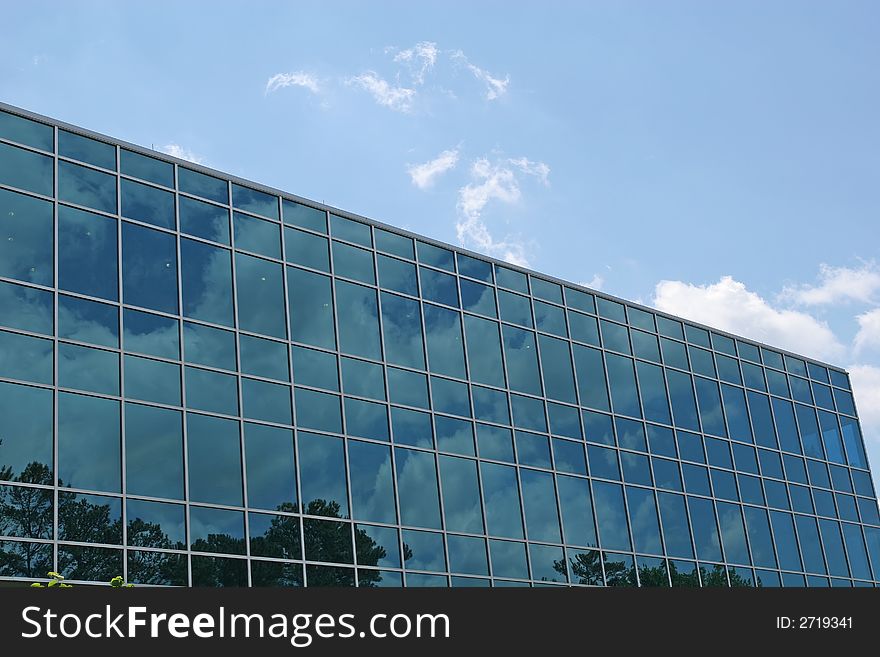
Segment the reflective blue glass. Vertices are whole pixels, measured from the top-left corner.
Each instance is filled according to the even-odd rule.
[[[192,318],[228,326],[233,326],[232,273],[231,256],[228,250],[187,239],[180,239],[181,259],[181,276],[183,307],[183,314]]]
[[[339,396],[300,388],[295,388],[296,419],[298,426],[313,429],[338,433],[342,433],[342,422]]]
[[[565,321],[565,314],[562,308],[538,301],[535,301],[534,307],[536,326],[539,330],[563,337],[567,337],[567,333]]]
[[[622,487],[620,485],[601,482],[595,482],[593,486],[594,502],[600,544],[603,548],[612,549],[630,550],[631,548]]]
[[[516,468],[491,463],[481,462],[480,467],[487,527],[489,535],[512,538],[523,538],[523,533],[520,497],[517,481]]]
[[[288,267],[287,272],[288,295],[291,330],[291,336],[294,341],[332,349],[336,346],[333,316],[333,305],[330,278],[300,269]]]
[[[671,419],[662,367],[648,364],[637,360],[636,365],[642,402],[644,407],[645,417],[648,420],[667,424],[671,423]]]
[[[582,347],[574,344],[574,355],[576,367],[577,381],[582,405],[603,410],[610,410],[605,372],[602,358],[602,354],[599,350]]]
[[[190,413],[186,417],[189,482],[189,499],[195,502],[203,502],[241,506],[242,498],[241,446],[239,425],[237,421]]]
[[[241,372],[252,375],[286,381],[290,378],[286,344],[246,335],[239,335]],[[330,366],[335,373],[335,358]]]
[[[234,207],[278,220],[278,200],[275,196],[256,190],[232,183],[232,203]]]
[[[125,396],[138,399],[177,406],[181,405],[180,365],[143,358],[125,354],[124,359],[125,389]]]
[[[233,215],[234,239],[236,249],[246,250],[277,259],[281,259],[281,248],[280,241],[281,237],[280,228],[278,224],[240,213],[236,212]]]
[[[0,230],[0,275],[42,285],[52,285],[54,280],[53,247],[54,242],[53,207],[51,203],[6,190],[0,189],[0,214],[3,218]],[[71,233],[76,233],[76,227],[71,231],[68,223],[63,223],[59,216],[59,238],[71,239]],[[65,265],[67,275],[71,269],[62,254],[59,266]],[[85,245],[89,240],[78,240]],[[63,205],[58,214],[64,212]]]
[[[371,231],[368,225],[355,221],[333,214],[330,215],[331,230],[333,237],[351,242],[367,247],[371,247]]]
[[[186,404],[189,408],[237,416],[239,408],[238,401],[237,376],[219,373],[186,366],[185,370],[186,390]]]
[[[595,318],[575,312],[569,311],[568,317],[571,334],[572,339],[587,343],[592,345],[599,346],[600,342],[598,324]]]
[[[332,245],[334,275],[349,278],[370,284],[376,284],[372,252],[342,243],[334,241]]]
[[[548,438],[545,436],[523,431],[515,431],[515,440],[518,459],[520,464],[546,468],[551,468],[551,458]]]
[[[369,288],[342,281],[336,281],[337,325],[339,332],[339,349],[345,353],[377,360],[381,358],[381,353],[376,292]]]
[[[353,511],[352,515],[356,519],[390,523],[396,522],[391,455],[390,447],[352,440],[348,442],[349,462]]]
[[[666,554],[672,556],[693,558],[693,548],[691,542],[691,536],[684,496],[660,492],[658,496],[659,508],[664,531]]]
[[[177,360],[180,356],[179,324],[177,320],[132,309],[123,309],[123,348],[127,351],[137,352]]]
[[[59,205],[58,214],[58,242],[59,256],[58,287],[70,291],[117,301],[117,224],[115,220],[91,213]],[[83,262],[88,262],[90,267],[82,267]]]
[[[59,485],[86,489],[121,492],[121,441],[120,404],[116,401],[63,392],[58,394],[58,469]],[[100,458],[93,457],[100,453]]]
[[[32,483],[51,484],[53,476],[53,394],[51,390],[0,382],[0,434],[5,438],[0,445],[0,479]]]
[[[446,456],[440,456],[439,461],[441,485],[443,490],[443,503],[445,518],[445,527],[447,531],[474,533],[483,533],[484,529],[479,494],[476,461],[468,459]]]
[[[174,194],[154,187],[126,179],[122,179],[120,183],[121,191],[121,213],[124,217],[174,230],[176,226],[174,200]]]
[[[236,370],[236,353],[235,334],[229,331],[184,321],[184,359],[189,362],[222,369]]]
[[[576,401],[571,355],[568,342],[540,334],[539,339],[539,345],[541,352],[542,369],[546,394],[550,398],[572,403]]]
[[[385,342],[385,355],[388,362],[424,370],[425,364],[423,337],[419,302],[395,295],[382,292],[381,295],[382,319]]]
[[[294,225],[323,233],[327,233],[326,216],[326,212],[288,199],[282,199],[282,207],[284,223]]]
[[[293,432],[288,429],[250,423],[245,423],[244,428],[245,449],[247,468],[247,484],[248,506],[273,510],[288,511],[296,510],[297,495],[296,490],[294,444]]]
[[[387,411],[387,407],[383,404],[378,404],[357,399],[345,398],[344,403],[344,408],[346,423],[346,433],[350,435],[386,441],[390,439]]]
[[[429,414],[402,408],[392,407],[392,429],[395,443],[428,448],[433,448],[433,436],[431,424],[431,418]]]
[[[176,240],[173,235],[124,222],[122,228],[123,301],[128,304],[174,314],[178,312],[177,271],[177,251]]]
[[[62,161],[58,161],[58,199],[108,213],[115,214],[117,210],[116,176],[78,165]],[[44,191],[49,196],[52,191]]]
[[[431,453],[399,448],[394,448],[401,519],[402,524],[411,526],[440,529],[441,525],[435,456]]]
[[[179,499],[183,499],[184,483],[182,419],[181,412],[129,403],[125,404],[126,492],[130,494]]]
[[[283,296],[282,269],[281,265],[237,252],[235,256],[235,271],[237,287],[237,304],[239,329],[281,338],[286,338],[286,327]]]
[[[303,512],[311,514],[345,518],[349,517],[348,506],[348,493],[346,484],[344,446],[342,439],[299,431],[297,436],[299,463],[299,472],[302,498]]]
[[[119,357],[117,353],[75,345],[62,343],[58,345],[58,386],[111,395],[119,395]]]
[[[228,187],[226,182],[203,173],[181,167],[178,167],[178,187],[180,191],[188,193],[221,203],[228,203]]]
[[[428,357],[432,372],[462,378],[466,378],[461,329],[461,315],[457,312],[429,304],[423,306]],[[388,328],[385,324],[386,335]]]
[[[9,113],[0,110],[0,137],[46,151],[54,151],[54,130],[51,126]]]
[[[540,375],[538,367],[534,333],[511,326],[504,325],[502,329],[510,389],[538,395],[542,393]]]
[[[657,507],[654,492],[648,489],[626,486],[626,493],[629,515],[632,521],[631,525],[634,547],[637,552],[642,552],[656,554],[662,554],[662,546]]]
[[[514,455],[512,437],[511,433],[509,429],[477,423],[476,427],[477,439],[481,458],[492,459],[510,462],[514,461]]]
[[[53,344],[51,340],[41,339],[0,330],[0,376],[39,383],[51,384],[53,380]]]
[[[119,344],[119,316],[118,307],[111,305],[63,295],[58,296],[58,337],[109,347],[118,348]],[[3,289],[0,285],[0,299],[3,295]],[[39,331],[51,333],[51,323],[48,331]]]
[[[720,561],[722,557],[719,539],[719,534],[713,502],[702,498],[688,497],[687,499],[697,556],[700,560]]]
[[[245,378],[241,378],[242,397],[242,413],[245,418],[261,420],[283,424],[292,424],[290,401],[290,390],[288,386]]]
[[[454,276],[423,267],[419,267],[419,273],[422,296],[427,300],[450,306],[459,307],[457,282]]]

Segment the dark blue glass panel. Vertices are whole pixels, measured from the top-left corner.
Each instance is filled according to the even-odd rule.
[[[419,570],[441,571],[446,570],[445,552],[442,534],[430,532],[407,530],[403,530],[402,535],[404,550],[405,568]],[[407,574],[407,583],[411,586],[420,585],[414,574]],[[442,586],[446,586],[446,581],[444,577]]]
[[[517,483],[516,468],[483,462],[480,466],[481,478],[483,486],[484,506],[487,515],[486,520],[489,535],[516,538],[523,538],[522,520],[519,491]]]
[[[839,463],[846,463],[841,442],[837,419],[834,414],[824,411],[819,411],[819,418],[822,440],[828,460]]]
[[[167,187],[174,187],[173,165],[151,157],[123,149],[120,150],[120,169],[121,173],[146,180]]]
[[[323,233],[327,233],[326,215],[325,211],[292,201],[288,199],[282,199],[282,207],[284,223],[293,225]]]
[[[809,404],[813,403],[809,382],[807,380],[791,376],[789,379],[791,387],[793,399]]]
[[[322,388],[335,391],[339,391],[337,364],[336,356],[330,353],[294,346],[292,351],[294,378],[295,383],[308,386]],[[286,368],[286,356],[283,361]]]
[[[763,482],[768,506],[772,508],[790,510],[790,505],[787,493],[787,489],[784,483],[765,479]]]
[[[121,491],[121,434],[119,402],[62,392],[58,394],[58,469],[59,485],[78,488],[116,492]]]
[[[693,370],[696,373],[715,378],[716,374],[712,353],[706,350],[689,346],[688,349]]]
[[[401,568],[401,561],[398,530],[394,528],[381,527],[357,524],[355,528],[356,559],[360,565],[368,565]],[[359,586],[390,586],[401,587],[400,573],[359,570]],[[397,577],[394,584],[386,582],[389,577]],[[382,579],[378,581],[374,580],[378,574]]]
[[[241,506],[242,502],[241,448],[239,430],[239,425],[237,421],[187,413],[186,419],[189,478],[189,497],[191,501]]]
[[[516,542],[497,540],[490,540],[489,543],[493,574],[497,577],[506,577],[522,579],[528,579],[528,569],[526,555],[525,544]]]
[[[550,398],[572,403],[576,402],[571,356],[568,342],[540,334],[539,338],[541,354],[542,369],[546,394]]]
[[[618,454],[617,450],[600,447],[592,445],[587,445],[590,471],[593,476],[598,477],[615,480],[620,480],[620,475],[618,461]]]
[[[697,396],[703,430],[707,433],[726,437],[727,433],[725,428],[719,392],[717,383],[699,377],[695,377]]]
[[[620,454],[623,473],[623,479],[628,483],[640,484],[648,486],[652,485],[651,472],[648,457],[643,455],[621,452]]]
[[[582,438],[579,414],[577,408],[549,402],[547,405],[550,423],[550,430],[553,434],[575,438]]]
[[[417,242],[417,246],[418,258],[421,263],[426,264],[443,269],[454,272],[455,268],[452,252],[446,249],[423,242]]]
[[[379,286],[414,296],[418,296],[418,284],[415,266],[409,263],[382,255],[378,255],[377,259]]]
[[[237,297],[239,329],[281,338],[286,338],[286,329],[283,297],[282,269],[281,265],[247,255],[236,253],[235,258],[235,268],[237,287]]]
[[[521,469],[520,473],[523,490],[523,498],[528,536],[530,540],[548,541],[557,543],[561,541],[556,496],[552,474],[525,469]]]
[[[636,421],[619,418],[615,418],[615,425],[619,447],[645,452],[647,451],[644,424]]]
[[[717,505],[725,556],[728,562],[747,564],[751,563],[748,550],[743,522],[742,509],[739,505],[718,501]]]
[[[300,388],[295,389],[296,418],[298,426],[308,428],[337,433],[342,433],[342,424],[340,404],[340,398],[336,395],[326,394]]]
[[[511,433],[509,429],[477,423],[476,427],[480,456],[482,458],[513,462],[514,460],[514,453]]]
[[[631,331],[631,337],[634,355],[640,358],[644,358],[656,362],[661,362],[658,340],[656,336],[636,330]]]
[[[245,335],[239,335],[241,369],[242,373],[289,382],[290,377],[286,343],[277,342]],[[330,365],[330,369],[335,373],[335,358]]]
[[[232,186],[232,203],[234,207],[250,212],[272,218],[278,221],[278,198],[272,195],[233,183]]]
[[[281,227],[277,224],[236,212],[233,215],[233,221],[235,248],[249,251],[277,259],[281,259],[281,231]]]
[[[556,438],[552,439],[554,463],[556,471],[587,475],[587,470],[584,449],[584,445],[580,442]]]
[[[688,342],[709,348],[710,347],[709,336],[708,332],[704,329],[685,324],[685,331]]]
[[[385,292],[381,293],[382,318],[385,341],[385,354],[387,362],[425,370],[424,349],[419,302]]]
[[[383,369],[381,365],[349,358],[342,358],[342,375],[344,391],[348,394],[367,397],[382,400],[386,400]]]
[[[603,410],[609,410],[608,396],[605,372],[600,351],[575,345],[574,350],[578,387],[582,405]]]
[[[471,456],[475,455],[473,427],[471,422],[442,416],[435,416],[435,424],[438,450]]]
[[[635,551],[656,554],[662,554],[661,538],[657,507],[653,490],[626,486],[626,492],[629,514],[632,521],[631,526]]]
[[[395,368],[388,368],[388,382],[390,402],[429,409],[427,383],[427,377],[423,374]]]
[[[626,322],[625,308],[623,304],[607,299],[599,297],[601,298],[597,298],[597,304],[598,316],[614,320],[622,323]]]
[[[236,511],[191,506],[190,511],[190,533],[191,549],[195,551],[237,554],[244,554],[246,550],[245,543],[244,513]],[[198,581],[196,574],[199,569],[194,561],[193,566],[193,585]],[[243,575],[246,582],[246,566]]]
[[[116,148],[110,144],[61,129],[58,134],[58,147],[59,155],[91,164],[99,167],[116,170]]]
[[[113,497],[59,492],[58,509],[58,530],[60,540],[122,545],[121,499]]]
[[[381,358],[376,292],[372,289],[342,281],[336,281],[336,296],[340,350],[346,353],[378,360]]]
[[[67,162],[58,161],[58,199],[84,206],[115,215],[117,208],[116,176]],[[48,194],[52,192],[42,192]]]
[[[294,558],[298,559],[302,558],[299,521],[296,517],[251,513],[248,516],[248,528],[250,536],[250,550],[251,556],[264,556],[290,559]],[[253,586],[260,586],[257,575],[254,579]],[[300,566],[297,565],[288,570],[288,574],[295,567],[299,573]],[[253,562],[259,568],[259,562]],[[295,580],[302,578],[294,576]],[[278,564],[279,569],[284,566]]]
[[[43,285],[51,286],[54,282],[54,263],[53,248],[54,240],[53,217],[53,207],[51,203],[13,192],[0,189],[0,216],[4,217],[0,230],[0,276],[8,277]],[[59,229],[61,239],[69,235],[68,224],[60,224]],[[59,264],[69,264],[62,252]],[[113,242],[115,247],[115,236]]]
[[[703,441],[699,435],[682,431],[676,431],[676,441],[681,459],[701,463],[706,463],[706,454],[703,447]],[[710,464],[728,468],[732,468],[728,442],[707,438],[706,443],[708,450]]]
[[[627,550],[631,549],[622,488],[620,485],[601,482],[595,482],[593,485],[594,503],[598,527],[600,543],[603,548]]]
[[[661,518],[664,530],[664,535],[666,547],[666,553],[671,556],[693,558],[693,550],[684,496],[667,493],[658,493],[658,499]]]
[[[544,280],[531,276],[531,287],[533,296],[558,304],[562,304],[562,290],[559,284]]]
[[[349,516],[343,439],[309,433],[300,431],[297,436],[298,444],[299,467],[303,512],[311,514],[345,518]]]
[[[497,285],[509,288],[524,293],[528,293],[528,285],[526,275],[519,272],[496,264],[495,267],[495,277]]]
[[[425,304],[423,309],[425,322],[427,347],[430,366],[433,373],[466,378],[461,330],[461,316],[457,312],[429,304]],[[389,325],[385,322],[386,339]],[[386,346],[386,355],[388,350]]]
[[[228,204],[228,187],[227,182],[202,173],[181,167],[178,167],[178,187],[180,191],[188,193],[221,203]]]
[[[850,481],[847,469],[841,466],[831,465],[830,468],[832,481],[834,490],[852,493],[852,485]]]
[[[738,444],[734,444],[733,449],[735,464],[737,470],[754,474],[758,474],[757,460],[754,448]]]
[[[176,226],[174,202],[174,194],[151,186],[128,180],[121,179],[121,213],[124,217],[174,230]]]
[[[179,324],[177,320],[130,309],[123,309],[123,348],[127,351],[132,351],[176,360],[180,358]]]
[[[804,454],[818,458],[825,458],[816,417],[816,411],[809,407],[797,403],[795,406],[801,439],[804,449]]]
[[[475,382],[504,387],[504,371],[498,327],[498,323],[491,321],[465,315],[465,330],[471,379]]]
[[[383,404],[377,404],[356,399],[346,398],[344,402],[347,435],[369,438],[386,441],[390,439],[387,411],[387,407]]]
[[[749,423],[745,398],[742,389],[722,384],[721,388],[724,405],[725,415],[731,438],[745,442],[754,442]]]
[[[478,419],[506,424],[510,424],[510,417],[508,409],[507,395],[503,392],[475,386],[472,388],[474,403],[474,416]]]
[[[867,462],[863,445],[861,433],[857,421],[853,419],[841,416],[840,420],[843,437],[848,459],[851,466],[863,468],[867,468]]]
[[[238,401],[237,379],[235,376],[189,367],[185,367],[186,383],[186,405],[191,408],[230,415],[237,415],[239,410]]]
[[[583,416],[585,435],[587,441],[595,442],[608,445],[615,445],[611,417],[604,414],[588,411],[584,411]]]
[[[666,365],[682,369],[690,370],[685,345],[675,341],[662,338],[661,343],[663,358]]]
[[[559,476],[557,481],[560,509],[563,523],[565,540],[566,544],[593,547],[597,546],[596,532],[593,519],[591,496],[587,480],[573,477]]]
[[[603,346],[607,349],[609,349],[629,355],[631,354],[629,339],[629,332],[626,327],[615,323],[602,320],[600,322]]]
[[[795,516],[799,541],[805,567],[808,572],[824,574],[827,573],[822,553],[822,549],[817,528],[816,520],[811,517],[797,515]]]
[[[181,402],[180,365],[125,355],[124,360],[125,382],[125,395],[132,398],[178,406]]]
[[[801,570],[801,563],[798,546],[791,514],[771,510],[770,514],[777,553],[780,567],[784,569],[795,570]]]
[[[391,456],[390,447],[357,441],[349,441],[348,447],[352,494],[353,516],[356,519],[390,523],[396,523]]]
[[[638,361],[636,364],[642,401],[646,419],[667,424],[671,423],[670,414],[662,368],[661,367]]]
[[[392,429],[395,443],[422,447],[433,448],[433,437],[430,414],[394,407],[392,407]]]
[[[613,354],[606,354],[606,361],[611,392],[613,410],[618,413],[637,417],[641,417],[641,412],[633,367],[633,360]]]
[[[62,344],[58,345],[58,384],[62,387],[73,388],[111,395],[119,395],[119,357],[116,353],[69,344]]]
[[[693,493],[707,496],[711,495],[707,468],[688,464],[683,464],[682,468],[685,486],[685,490],[689,493]]]
[[[333,349],[336,345],[334,332],[333,307],[330,278],[295,268],[287,268],[289,306],[291,326],[291,337],[295,341]]]
[[[327,238],[293,229],[288,228],[284,229],[285,251],[286,261],[329,273],[330,269],[329,250]]]
[[[575,312],[568,312],[569,323],[572,339],[598,346],[600,344],[598,324],[595,318]]]
[[[532,328],[532,318],[530,304],[528,297],[507,292],[502,290],[498,292],[498,301],[501,319],[505,321]]]
[[[440,477],[443,491],[445,522],[446,531],[474,533],[481,534],[484,530],[479,494],[476,461],[467,459],[445,456],[439,456]]]
[[[762,450],[758,450],[761,472],[766,477],[775,477],[780,479],[784,478],[780,456],[776,451]]]
[[[405,525],[438,529],[441,527],[435,458],[434,454],[399,448],[395,448],[398,495],[400,506],[401,522]]]
[[[839,523],[835,521],[822,519],[819,523],[825,555],[827,560],[828,570],[829,574],[843,577],[847,577],[850,575],[846,559]]]
[[[772,398],[772,404],[778,433],[782,450],[797,453],[802,453],[795,423],[793,410],[791,403],[780,399]]]
[[[0,434],[5,438],[0,445],[0,479],[53,485],[53,394],[51,390],[0,382]]]
[[[492,265],[488,262],[465,255],[461,253],[457,253],[458,269],[461,275],[470,277],[490,283],[492,282]]]
[[[657,321],[658,333],[664,336],[680,339],[684,339],[682,324],[675,320],[660,316],[657,316]]]
[[[183,303],[183,314],[189,317],[228,326],[233,326],[232,275],[230,251],[187,239],[182,239],[180,244]]]
[[[858,526],[846,523],[842,523],[843,535],[852,576],[861,579],[871,579],[869,564],[862,533]]]
[[[128,499],[126,503],[127,519],[127,541],[129,545],[157,548],[186,550],[185,523],[185,509],[183,505]],[[166,555],[143,552],[141,558],[148,563],[152,559],[147,555],[153,555],[153,566],[158,566],[152,575],[158,579],[165,577],[171,580]],[[186,584],[185,567],[183,577],[177,581],[169,581],[168,583]],[[149,565],[142,570],[149,572]],[[140,580],[144,583],[157,583],[148,581]],[[131,562],[128,569],[131,576]]]
[[[661,427],[649,424],[647,430],[649,449],[651,453],[665,456],[676,457],[676,449],[674,437],[672,430],[665,427]]]
[[[177,292],[177,250],[175,236],[128,223],[123,223],[122,230],[123,274],[123,301],[127,304],[139,306],[174,314],[178,313]]]
[[[700,498],[688,497],[688,503],[693,534],[696,547],[697,557],[702,560],[721,561],[721,548],[719,540],[719,534],[714,507],[712,501]]]
[[[803,459],[787,455],[783,455],[787,479],[795,482],[807,484],[807,479],[806,472]]]
[[[459,305],[457,284],[454,276],[446,274],[422,267],[419,267],[419,273],[422,295],[424,299],[450,306],[458,307]]]
[[[565,319],[565,314],[562,308],[538,301],[535,301],[534,308],[536,325],[539,330],[557,335],[563,337],[567,337],[567,333]]]
[[[247,483],[248,505],[257,508],[286,511],[295,511],[297,502],[293,432],[291,430],[245,422],[244,429],[245,448],[247,467]]]
[[[182,421],[181,412],[135,404],[127,403],[125,407],[126,489],[128,494],[179,499],[183,499],[184,486]]]
[[[683,489],[678,462],[665,459],[655,458],[651,459],[653,469],[655,484],[660,488],[671,490],[682,491]]]
[[[8,332],[0,330],[0,376],[39,383],[51,384],[53,380],[53,341]]]
[[[504,345],[511,389],[523,392],[539,395],[541,394],[541,383],[538,367],[534,333],[521,329],[505,325],[502,329],[503,333]]]
[[[289,386],[250,379],[241,378],[242,394],[242,413],[244,417],[283,424],[292,424]]]
[[[547,437],[542,435],[521,431],[515,431],[515,439],[518,459],[520,464],[546,468],[551,468],[551,460],[549,442]]]
[[[0,137],[46,151],[54,151],[54,131],[52,126],[44,124],[0,110]]]
[[[467,417],[471,416],[470,403],[467,384],[431,376],[432,403],[434,411]],[[543,425],[543,407],[541,411]]]
[[[764,395],[749,391],[748,396],[749,409],[752,426],[757,444],[776,449],[778,449],[776,435],[770,410],[769,398]]]
[[[109,347],[119,348],[118,307],[63,295],[58,296],[58,337]],[[47,332],[51,334],[51,324],[40,332]],[[0,285],[0,300],[2,300],[3,289]]]
[[[758,366],[743,362],[742,365],[742,370],[745,383],[747,387],[763,391],[767,389],[765,384],[763,370]]]
[[[370,284],[376,284],[372,252],[335,241],[332,243],[334,275],[349,278]]]
[[[71,291],[117,301],[117,223],[113,219],[63,206],[59,206],[58,246],[59,250],[59,288]],[[87,262],[88,268],[82,265]]]
[[[674,370],[666,370],[674,418],[675,426],[699,431],[699,426],[694,399],[691,376]]]
[[[331,231],[334,238],[342,239],[351,242],[367,247],[371,247],[371,241],[370,228],[368,225],[332,214],[330,215],[331,225]]]
[[[236,353],[235,336],[233,332],[184,321],[184,343],[185,361],[228,370],[236,370]]]

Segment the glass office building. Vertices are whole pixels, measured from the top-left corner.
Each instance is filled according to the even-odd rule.
[[[395,229],[366,219],[3,105],[0,115],[0,580],[20,583],[57,569],[72,580],[105,582],[119,573],[136,584],[217,586],[872,586],[880,582],[880,516],[847,374],[842,370]]]

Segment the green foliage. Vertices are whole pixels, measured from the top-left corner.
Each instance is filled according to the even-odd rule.
[[[46,574],[50,581],[46,584],[36,582],[30,585],[34,588],[50,588],[54,587],[63,588],[72,588],[73,586],[64,582],[64,576],[54,571],[51,571]],[[134,584],[127,584],[121,576],[116,576],[109,581],[109,586],[115,588],[133,588]]]

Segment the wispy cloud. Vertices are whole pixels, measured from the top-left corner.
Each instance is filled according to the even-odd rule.
[[[316,77],[304,71],[297,71],[288,73],[279,73],[271,77],[266,84],[265,93],[267,94],[282,88],[293,86],[303,87],[307,89],[312,93],[317,95],[320,91],[320,84]]]
[[[453,168],[457,165],[459,157],[458,149],[450,149],[442,152],[435,158],[421,164],[407,166],[407,171],[411,177],[413,184],[422,189],[426,189],[432,186],[436,178]]]
[[[578,284],[585,287],[595,290],[601,290],[605,282],[605,280],[603,276],[597,273],[596,272],[591,280],[583,282],[579,282]]]
[[[370,93],[378,104],[398,112],[407,113],[411,111],[416,94],[415,89],[392,85],[373,71],[368,71],[358,76],[349,78],[347,83],[361,88]]]
[[[160,151],[166,154],[198,164],[204,164],[205,160],[203,157],[196,154],[192,151],[181,146],[175,143],[170,143],[160,148]]]
[[[809,285],[789,286],[783,289],[780,298],[804,305],[828,305],[848,301],[868,303],[875,302],[880,291],[880,268],[873,262],[865,262],[861,268],[833,267],[824,263],[820,265],[819,285]]]
[[[856,317],[859,327],[853,343],[855,353],[859,353],[868,348],[875,348],[880,349],[880,308],[876,308],[860,314]]]
[[[880,367],[867,364],[855,364],[848,367],[852,387],[856,400],[860,422],[867,442],[880,443]]]
[[[540,179],[544,185],[549,185],[548,177],[550,172],[549,166],[543,162],[534,162],[525,157],[521,157],[516,159],[510,159],[507,161],[524,173],[535,176]]]
[[[499,98],[505,94],[510,81],[509,75],[505,75],[504,79],[496,78],[492,76],[489,72],[471,63],[462,50],[455,50],[450,53],[451,58],[461,63],[473,74],[475,78],[483,82],[486,86],[486,99],[491,101]]]
[[[410,70],[412,79],[415,84],[420,85],[424,84],[426,74],[434,67],[437,61],[439,52],[436,43],[427,41],[423,41],[418,43],[412,48],[401,50],[395,54],[393,61],[399,63],[405,64]],[[392,51],[396,48],[390,47],[385,51]]]
[[[521,241],[509,238],[498,240],[493,237],[482,217],[484,209],[489,202],[495,200],[510,204],[518,202],[521,198],[520,183],[515,170],[538,177],[545,181],[550,168],[541,162],[533,163],[533,167],[520,167],[512,164],[526,159],[492,162],[487,158],[483,157],[474,161],[470,169],[471,182],[459,189],[457,209],[459,216],[456,226],[457,237],[460,243],[473,246],[477,249],[499,257],[509,262],[523,266],[528,266],[525,246]]]

